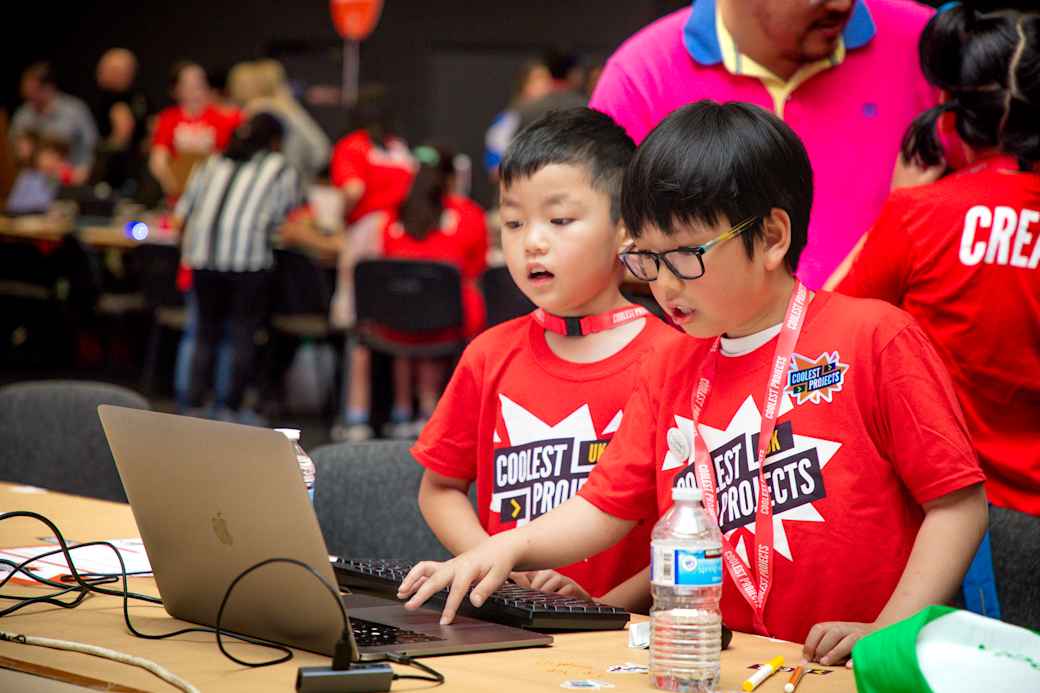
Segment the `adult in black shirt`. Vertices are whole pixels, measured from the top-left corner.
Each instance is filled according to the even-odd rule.
[[[134,85],[138,63],[133,53],[123,48],[113,48],[104,53],[97,66],[97,91],[90,104],[99,132],[98,156],[94,179],[107,182],[116,189],[128,194],[132,194],[143,171],[144,152],[142,148],[146,133],[150,104],[144,92]]]

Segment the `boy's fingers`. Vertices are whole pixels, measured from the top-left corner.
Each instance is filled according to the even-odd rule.
[[[476,607],[480,607],[484,602],[505,580],[508,574],[507,571],[497,566],[492,566],[485,576],[473,587],[470,598],[471,603]]]
[[[424,579],[436,570],[436,563],[425,561],[417,564],[411,569],[402,581],[398,590],[398,596],[402,598],[409,596],[419,584],[420,579]]]
[[[525,572],[514,572],[509,574],[509,578],[518,585],[529,588],[532,586],[531,583],[530,574]]]
[[[545,586],[556,574],[550,570],[541,570],[533,574],[530,583],[531,588],[536,590],[549,591]]]
[[[822,664],[829,664],[832,660],[828,659],[828,655],[838,646],[849,633],[848,629],[837,626],[837,624],[832,624],[821,638],[816,650],[817,660]]]
[[[474,577],[472,569],[461,569],[455,571],[454,579],[451,582],[450,591],[443,608],[440,623],[444,625],[450,624],[453,620],[462,601],[473,582]]]
[[[851,653],[853,647],[860,637],[860,633],[856,632],[851,632],[841,639],[836,646],[835,646],[821,658],[821,663],[825,665],[836,665],[848,657]]]
[[[414,587],[414,593],[404,606],[414,609],[424,604],[434,594],[451,584],[454,572],[447,564],[428,577],[415,589]]]
[[[815,661],[815,656],[820,639],[826,631],[827,623],[817,623],[810,629],[803,647],[803,655],[808,662]]]

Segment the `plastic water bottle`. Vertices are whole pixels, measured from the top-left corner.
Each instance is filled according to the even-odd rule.
[[[300,431],[297,429],[280,428],[276,430],[286,436],[293,444],[305,486],[312,503],[314,499],[314,488],[316,477],[316,468],[314,462],[304,450],[299,443],[300,435]]]
[[[721,649],[721,620],[720,603],[722,583],[721,534],[716,524],[701,505],[701,491],[696,488],[672,488],[673,506],[656,524],[652,534],[651,588],[652,597],[649,676],[653,686],[663,690],[697,693],[714,691],[719,681]]]

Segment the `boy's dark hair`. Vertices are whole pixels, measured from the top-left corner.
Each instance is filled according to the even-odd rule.
[[[773,208],[783,209],[791,219],[791,243],[784,260],[793,274],[805,245],[813,195],[813,171],[803,144],[790,127],[773,114],[753,104],[737,103],[722,104],[705,100],[681,107],[656,126],[640,146],[625,175],[622,196],[623,217],[629,234],[635,239],[651,224],[667,235],[675,232],[675,225],[697,223],[712,226],[724,218],[732,226],[752,217],[760,219],[740,235],[749,257],[753,257],[755,241],[763,235],[761,219],[768,216]]]
[[[407,197],[400,207],[400,219],[405,232],[414,239],[421,241],[433,230],[438,227],[443,210],[444,196],[450,192],[449,185],[454,174],[454,155],[445,148],[428,144],[415,148],[414,153],[420,166]]]
[[[615,223],[621,218],[620,193],[625,170],[635,151],[635,144],[625,131],[609,116],[585,107],[549,112],[515,136],[504,154],[499,170],[500,182],[507,189],[515,180],[529,178],[546,166],[553,164],[567,164],[584,167],[589,175],[591,188],[609,195],[611,202],[611,220]]]
[[[902,146],[904,157],[930,166],[939,165],[944,153],[936,135],[936,124],[941,113],[954,112],[957,132],[964,143],[976,150],[995,148],[1017,158],[1022,170],[1031,170],[1040,159],[1040,17],[1035,0],[997,1],[964,2],[934,16],[923,31],[919,43],[919,58],[926,80],[950,94],[948,101],[919,115],[907,131]]]

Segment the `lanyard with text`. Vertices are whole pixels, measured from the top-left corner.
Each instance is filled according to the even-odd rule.
[[[582,336],[611,329],[650,315],[649,310],[642,306],[630,305],[624,307],[596,315],[580,317],[562,317],[547,313],[540,307],[531,314],[537,323],[547,330],[566,336]]]
[[[757,587],[750,568],[736,553],[728,539],[723,535],[723,559],[734,582],[753,611],[755,628],[760,634],[768,635],[764,620],[765,605],[771,585],[773,562],[773,526],[771,498],[765,478],[765,459],[775,426],[784,386],[783,381],[802,327],[809,291],[798,280],[788,305],[771,365],[764,403],[757,451],[758,475],[758,496],[755,519],[755,545],[751,560],[756,565]],[[718,504],[715,474],[707,446],[698,430],[698,424],[714,379],[721,339],[716,339],[707,358],[692,399],[694,463],[697,482],[702,492],[704,507],[710,517],[718,519]]]

